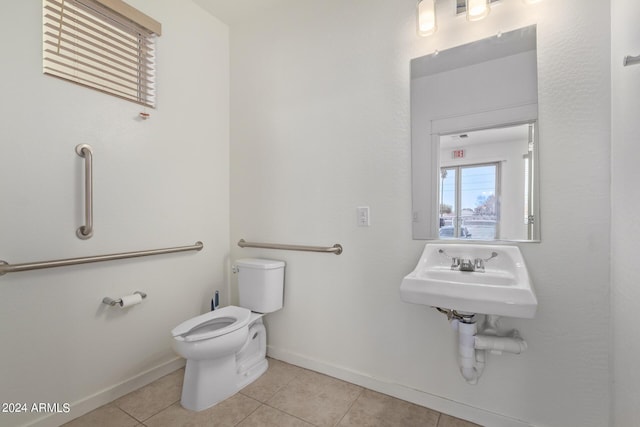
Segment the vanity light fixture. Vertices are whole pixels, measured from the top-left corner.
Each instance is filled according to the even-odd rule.
[[[435,3],[436,0],[419,0],[417,4],[417,23],[418,35],[423,36],[431,35],[437,31],[437,27]]]
[[[485,18],[490,12],[490,0],[466,0],[466,17],[468,21],[477,21]]]
[[[436,1],[447,1],[445,0],[418,0],[417,5],[417,32],[419,36],[428,36],[434,34],[438,28],[437,24]],[[478,21],[483,19],[489,15],[491,9],[490,4],[500,0],[453,0],[458,14],[465,13],[468,21]],[[543,0],[522,0],[526,4],[536,4]]]

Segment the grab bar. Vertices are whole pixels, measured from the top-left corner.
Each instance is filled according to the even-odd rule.
[[[79,227],[76,231],[77,237],[84,240],[91,238],[93,234],[93,185],[92,168],[93,152],[91,146],[87,144],[78,144],[75,148],[76,153],[81,157],[85,158],[85,225]]]
[[[110,254],[94,256],[65,259],[26,263],[20,264],[8,264],[7,262],[0,260],[0,276],[9,273],[26,271],[40,269],[69,266],[90,263],[123,259],[172,253],[190,251],[200,251],[204,246],[202,242],[198,241],[194,245],[141,251]]]
[[[623,61],[623,65],[626,66],[632,65],[640,63],[640,55],[636,56],[632,56],[626,55],[628,56],[625,56]]]
[[[238,247],[245,248],[249,247],[254,248],[274,249],[283,250],[306,251],[315,252],[332,253],[339,255],[343,252],[343,248],[340,244],[336,244],[330,247],[296,245],[263,243],[247,242],[242,238],[238,243]]]

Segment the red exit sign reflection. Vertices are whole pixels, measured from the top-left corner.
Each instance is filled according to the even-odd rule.
[[[461,149],[457,150],[453,150],[452,153],[452,158],[455,159],[459,159],[464,158],[465,154],[465,150],[464,149]]]

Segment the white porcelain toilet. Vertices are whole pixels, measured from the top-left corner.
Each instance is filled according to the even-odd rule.
[[[262,321],[262,315],[282,309],[283,303],[284,277],[285,263],[281,261],[262,259],[239,259],[234,266],[234,272],[238,272],[239,303],[241,307],[229,306],[197,316],[182,323],[172,330],[174,351],[187,360],[181,400],[182,406],[189,410],[200,411],[210,407],[231,396],[258,378],[266,371],[268,364],[266,357],[266,330]]]

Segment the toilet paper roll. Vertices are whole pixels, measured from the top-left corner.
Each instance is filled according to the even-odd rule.
[[[142,302],[142,297],[141,295],[136,293],[137,294],[127,295],[122,297],[120,302],[120,306],[123,308],[138,304]]]

